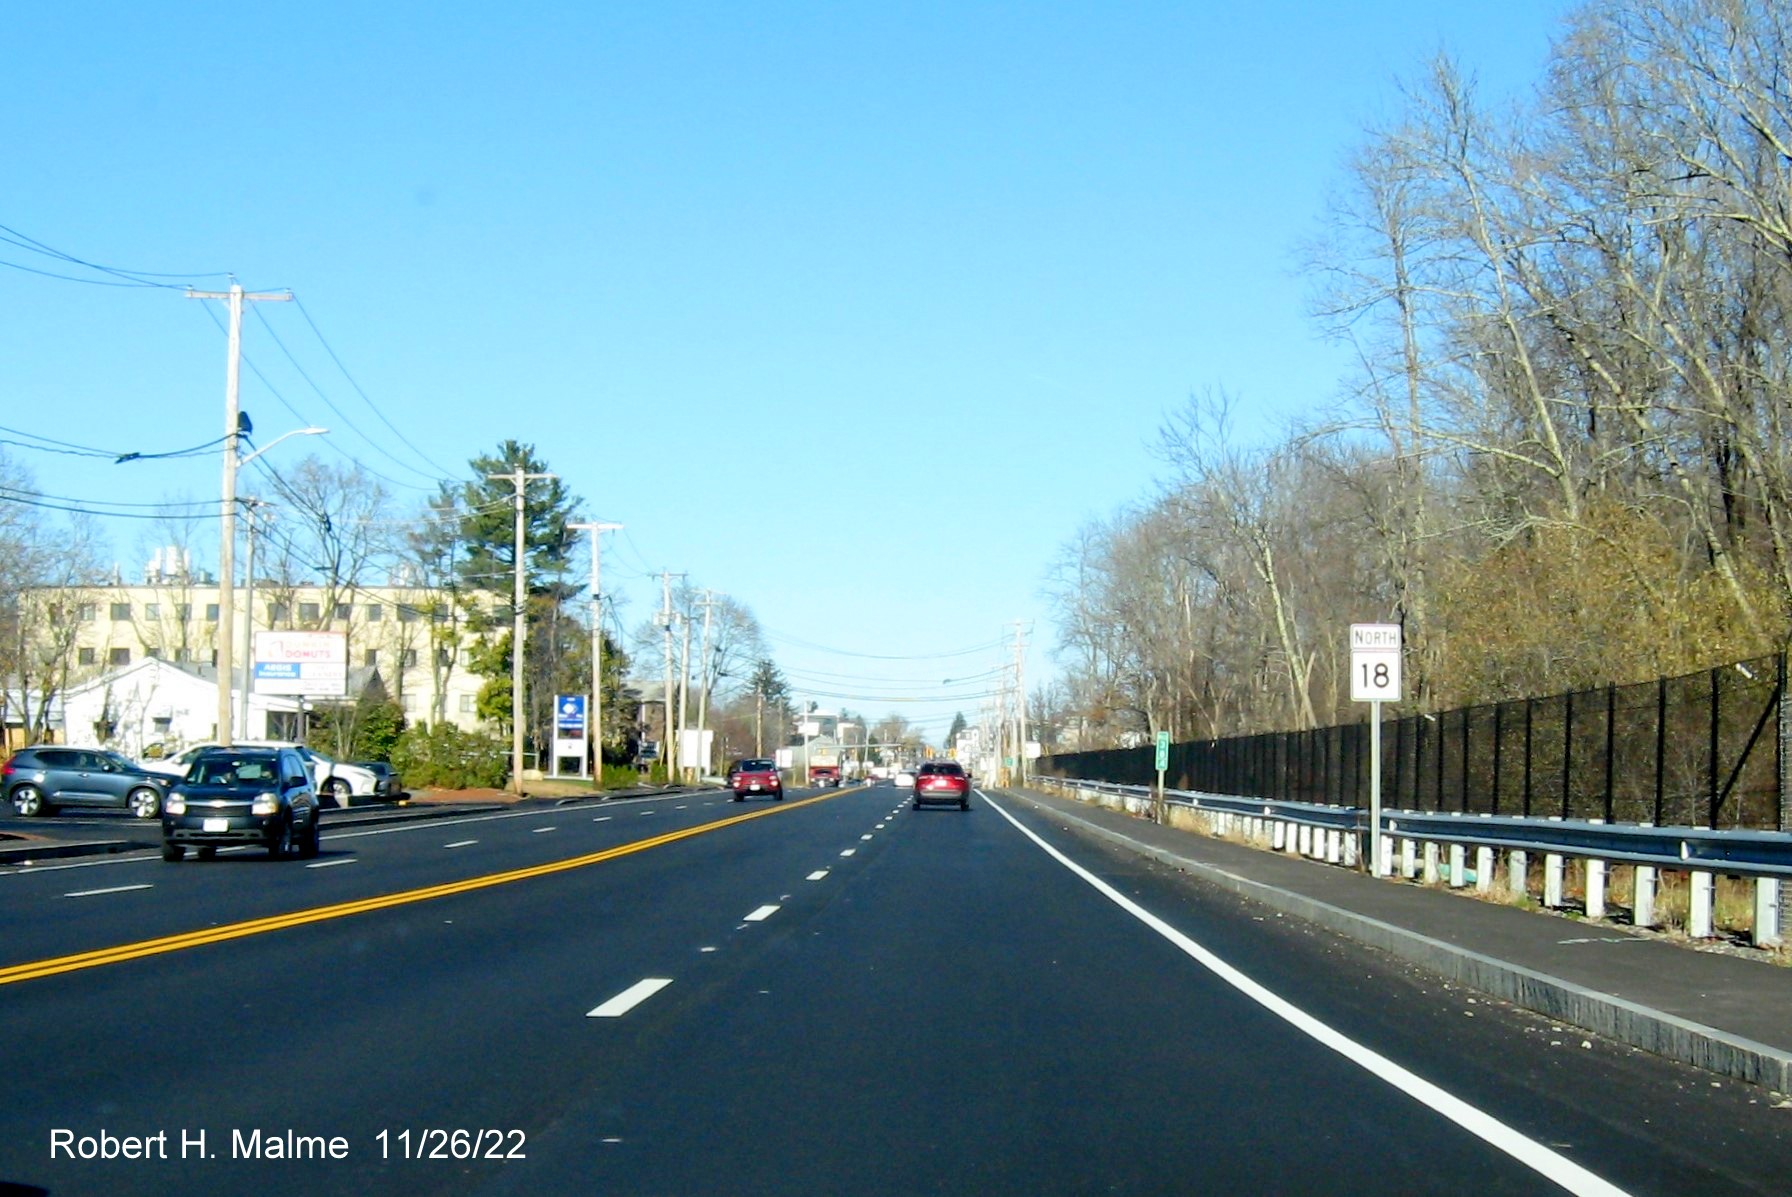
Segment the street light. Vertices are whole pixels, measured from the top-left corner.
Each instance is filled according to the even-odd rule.
[[[236,487],[238,470],[281,442],[296,435],[324,435],[329,429],[312,427],[290,431],[245,456],[238,456],[237,442],[245,434],[241,416],[229,433],[224,447],[223,502],[221,515],[218,650],[216,672],[218,689],[217,730],[219,742],[227,747],[232,742],[233,722],[230,681],[233,672],[234,630],[234,546],[237,498]]]

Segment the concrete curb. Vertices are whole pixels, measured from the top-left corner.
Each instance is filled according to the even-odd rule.
[[[93,855],[112,854],[156,848],[160,845],[159,831],[154,841],[113,840],[60,842],[52,840],[0,841],[0,865],[19,864],[34,861]]]
[[[1138,840],[1055,808],[1040,805],[1030,795],[1010,789],[1004,791],[1041,811],[1068,818],[1093,835],[1157,861],[1185,871],[1273,909],[1312,922],[1502,1000],[1642,1050],[1782,1093],[1792,1092],[1792,1055],[1767,1045],[1473,951],[1302,895],[1262,883]]]

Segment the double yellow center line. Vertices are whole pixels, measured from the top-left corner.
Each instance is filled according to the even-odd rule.
[[[564,860],[395,893],[208,928],[59,957],[0,968],[0,985],[73,972],[309,924],[407,905],[584,868],[760,818],[797,809],[838,796],[838,793],[774,806]]]

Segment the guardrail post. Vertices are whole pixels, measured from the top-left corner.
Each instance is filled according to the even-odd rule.
[[[1451,888],[1463,888],[1467,883],[1466,874],[1466,850],[1464,845],[1459,843],[1452,843],[1449,848],[1449,872],[1448,883]]]
[[[1424,847],[1423,883],[1427,885],[1436,885],[1440,877],[1439,859],[1440,855],[1440,845],[1434,841],[1425,841]]]
[[[1586,914],[1589,919],[1603,919],[1606,915],[1606,901],[1607,863],[1602,859],[1588,858],[1585,863],[1585,896]],[[1608,764],[1607,802],[1610,803],[1610,773]],[[1594,824],[1603,824],[1605,819],[1595,818],[1588,821]],[[1608,719],[1610,718],[1609,687],[1608,689]]]
[[[1773,878],[1757,878],[1755,884],[1755,912],[1752,938],[1756,947],[1775,947],[1782,942],[1779,920],[1780,912],[1780,882]]]
[[[1516,896],[1523,897],[1528,895],[1528,853],[1522,850],[1515,850],[1508,853],[1508,888]]]
[[[1589,919],[1602,919],[1606,917],[1607,862],[1599,859],[1587,859],[1586,864],[1586,914]]]
[[[1565,866],[1565,857],[1556,853],[1545,853],[1545,876],[1543,905],[1547,908],[1560,908],[1563,904],[1563,897]]]
[[[1480,845],[1477,849],[1476,864],[1476,890],[1484,894],[1490,891],[1495,867],[1493,848]]]
[[[1637,927],[1652,927],[1656,921],[1655,911],[1658,870],[1652,866],[1638,865],[1634,870],[1633,925]]]
[[[1342,862],[1345,867],[1354,869],[1359,866],[1361,855],[1360,839],[1357,832],[1341,833],[1342,843]]]
[[[1688,922],[1688,934],[1694,938],[1710,938],[1713,933],[1713,912],[1715,888],[1715,875],[1705,871],[1695,871],[1690,874],[1690,906]]]
[[[1384,834],[1377,839],[1381,853],[1381,860],[1377,862],[1376,876],[1384,877],[1391,876],[1393,872],[1394,852],[1394,844],[1392,838]]]
[[[1291,855],[1299,855],[1302,850],[1300,844],[1304,828],[1297,824],[1290,823],[1286,834],[1284,847],[1286,852]]]
[[[1328,863],[1337,864],[1341,862],[1343,854],[1342,833],[1335,829],[1326,829],[1325,834],[1325,858]]]
[[[1408,881],[1417,877],[1418,869],[1416,858],[1416,842],[1409,838],[1401,840],[1401,873]]]
[[[1270,834],[1271,850],[1276,851],[1284,851],[1289,824],[1282,820],[1272,820],[1270,824]]]

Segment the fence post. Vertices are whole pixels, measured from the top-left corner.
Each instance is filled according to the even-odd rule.
[[[1660,826],[1664,816],[1666,760],[1667,678],[1657,679],[1657,711],[1654,806],[1652,822]],[[1782,706],[1782,723],[1785,717]]]
[[[1498,816],[1500,805],[1501,759],[1504,702],[1496,702],[1494,708],[1494,722],[1491,770],[1492,793],[1490,810],[1492,814]]]
[[[1706,826],[1714,829],[1717,825],[1719,783],[1718,779],[1720,743],[1720,703],[1719,690],[1721,671],[1715,668],[1710,671],[1709,684],[1710,689],[1709,716],[1708,773],[1708,806]]]
[[[1606,691],[1606,720],[1603,818],[1608,823],[1614,819],[1614,766],[1615,744],[1615,684],[1607,684]]]
[[[1564,713],[1562,796],[1560,818],[1565,820],[1571,817],[1572,756],[1574,711],[1574,692],[1570,690],[1565,694]]]
[[[1532,815],[1533,738],[1533,700],[1527,696],[1524,700],[1524,742],[1523,763],[1522,814],[1526,819]]]

